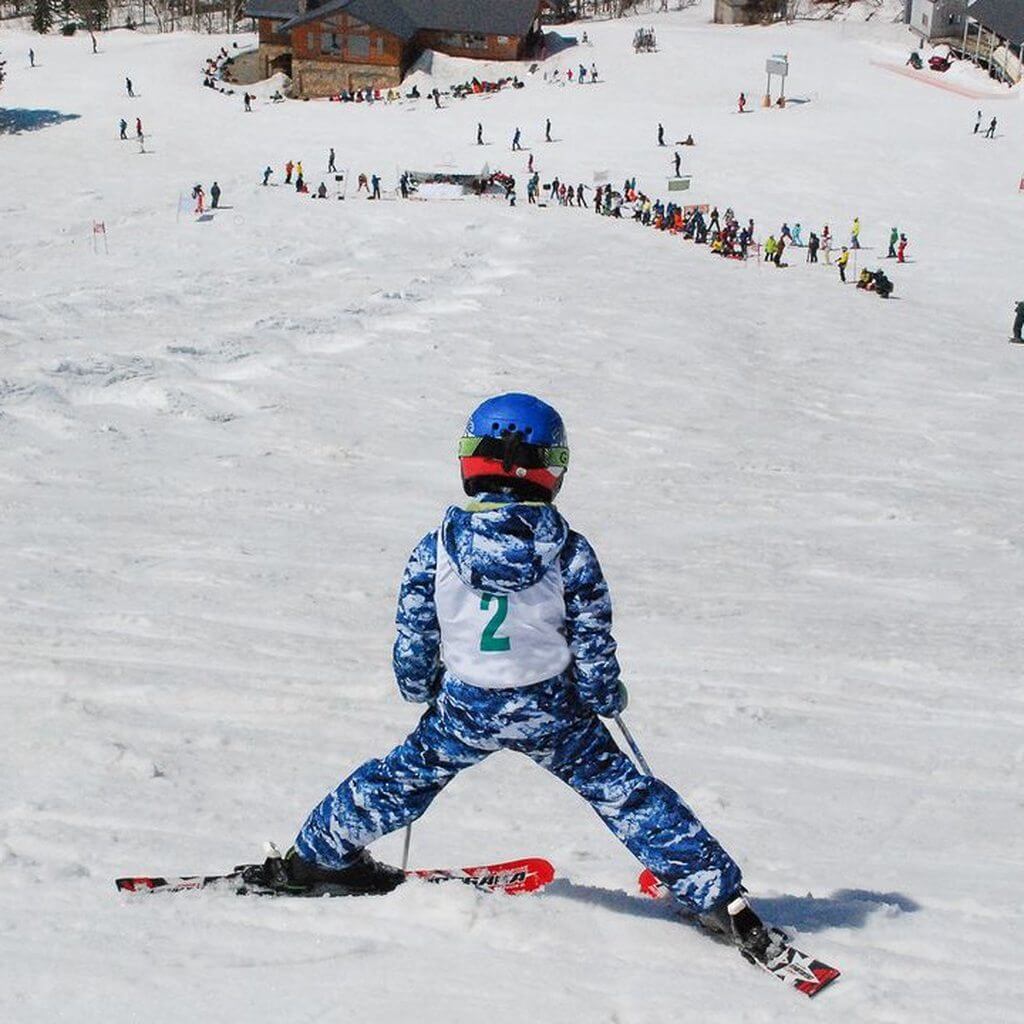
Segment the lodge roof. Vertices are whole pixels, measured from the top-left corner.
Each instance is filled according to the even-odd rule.
[[[254,18],[267,18],[278,19],[295,17],[298,12],[298,0],[248,0],[245,6],[245,14]]]
[[[283,31],[342,12],[350,14],[361,21],[385,30],[402,39],[409,39],[422,29],[461,31],[488,34],[525,35],[543,0],[327,0],[319,4],[312,0],[306,12],[299,11],[299,0],[247,0],[246,13],[251,16],[289,19],[278,30]]]
[[[967,8],[969,16],[1008,42],[1018,46],[1024,42],[1024,5],[1018,0],[977,0]]]

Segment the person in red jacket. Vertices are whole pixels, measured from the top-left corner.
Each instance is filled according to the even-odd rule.
[[[745,95],[742,91],[739,95],[738,102],[738,112],[743,113],[745,109],[746,101]]]
[[[905,234],[901,234],[897,248],[897,257],[898,263],[905,263],[905,253],[908,243],[907,238]]]

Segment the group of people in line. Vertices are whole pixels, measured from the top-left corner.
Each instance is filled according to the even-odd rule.
[[[594,190],[593,209],[595,213],[618,218],[629,218],[645,226],[675,234],[699,244],[707,244],[711,253],[726,258],[746,260],[752,247],[756,248],[754,220],[741,225],[732,208],[727,208],[721,216],[716,205],[708,212],[706,206],[686,206],[649,197],[639,190],[634,177],[625,181],[620,191],[609,185],[600,185]],[[782,258],[788,247],[807,248],[807,263],[819,263],[819,251],[824,250],[826,262],[830,262],[833,240],[829,225],[825,225],[820,234],[812,230],[805,242],[802,225],[798,222],[791,227],[785,222],[777,234],[771,232],[761,247],[764,260],[779,268],[787,267]],[[542,186],[535,171],[527,181],[528,203],[536,204],[543,190],[548,192],[551,203],[588,209],[584,191],[590,187],[581,183],[574,187],[557,179]],[[846,283],[846,272],[853,250],[860,248],[860,219],[856,216],[851,225],[850,244],[843,246],[835,261],[841,282]],[[875,291],[884,299],[892,293],[892,284],[883,272],[862,270],[856,283],[859,288]],[[888,256],[901,263],[906,262],[907,236],[894,226],[891,233]]]
[[[516,76],[509,76],[494,80],[482,80],[474,76],[466,82],[453,84],[446,92],[436,88],[427,93],[439,109],[441,96],[465,99],[471,95],[496,92],[506,88],[523,89],[524,83]],[[353,89],[343,89],[327,98],[335,102],[348,102],[372,104],[376,102],[390,104],[403,99],[400,89],[394,87],[383,89],[372,85]],[[418,100],[422,95],[417,85],[413,85],[404,95],[405,99]]]

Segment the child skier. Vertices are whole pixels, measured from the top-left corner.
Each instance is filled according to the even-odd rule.
[[[569,463],[569,449],[562,419],[552,407],[530,395],[508,394],[486,400],[470,416],[458,450],[464,491],[472,498],[466,508],[449,507],[439,528],[428,533],[413,551],[403,577],[398,602],[394,670],[402,697],[428,706],[414,731],[386,757],[365,762],[312,810],[288,854],[251,869],[251,881],[296,893],[375,894],[390,892],[406,878],[403,871],[374,860],[365,849],[372,842],[415,821],[456,774],[503,748],[525,754],[578,792],[636,857],[655,873],[685,908],[744,948],[764,952],[770,934],[744,898],[739,867],[669,786],[639,771],[617,745],[600,718],[617,716],[628,701],[615,654],[609,593],[596,555],[584,536],[572,530],[553,504]]]

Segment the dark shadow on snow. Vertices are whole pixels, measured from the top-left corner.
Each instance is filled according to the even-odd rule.
[[[825,897],[783,895],[774,897],[753,897],[753,904],[768,922],[783,928],[792,928],[802,932],[815,932],[830,928],[863,928],[871,914],[882,912],[893,916],[920,910],[919,903],[900,893],[886,893],[857,889],[840,889]],[[611,911],[641,918],[670,920],[689,917],[677,904],[667,899],[656,900],[622,891],[577,884],[564,879],[557,879],[546,887],[545,894],[603,907]]]
[[[67,114],[51,109],[0,108],[0,134],[17,134],[22,132],[39,130],[71,120],[77,119],[81,116],[77,114]]]

